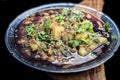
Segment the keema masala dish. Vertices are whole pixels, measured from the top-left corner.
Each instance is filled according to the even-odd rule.
[[[77,8],[63,8],[59,9],[48,9],[50,10],[39,11],[28,16],[23,20],[22,21],[15,30],[15,36],[14,34],[15,39],[15,43],[19,52],[20,52],[24,59],[25,59],[33,63],[34,64],[38,64],[38,65],[42,63],[50,65],[52,65],[64,68],[68,68],[73,66],[80,65],[95,59],[96,57],[100,55],[103,51],[110,43],[110,32],[109,23],[107,22],[105,23],[101,20],[93,15],[83,11]]]

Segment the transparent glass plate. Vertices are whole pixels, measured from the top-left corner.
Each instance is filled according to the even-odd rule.
[[[116,51],[118,50],[120,43],[120,34],[117,26],[110,17],[109,17],[105,14],[97,10],[86,6],[70,3],[55,3],[53,4],[48,4],[36,7],[28,10],[24,12],[19,15],[12,21],[8,27],[7,32],[6,30],[5,40],[6,46],[9,51],[13,56],[15,58],[19,61],[26,65],[36,69],[48,72],[59,73],[65,73],[78,72],[90,69],[98,66],[104,63],[113,56]],[[33,64],[32,63],[28,61],[21,57],[23,56],[19,55],[19,51],[17,51],[14,40],[14,31],[18,25],[19,25],[22,20],[31,14],[40,11],[51,9],[67,8],[71,8],[72,7],[77,7],[82,9],[87,12],[91,14],[95,14],[94,15],[99,18],[104,22],[108,22],[110,23],[111,31],[112,29],[111,34],[111,35],[115,35],[116,37],[116,39],[112,39],[110,45],[107,49],[107,50],[104,51],[104,53],[100,54],[97,58],[91,61],[81,65],[74,67],[73,67],[66,69],[60,68],[53,66],[46,65],[42,64],[39,65]]]

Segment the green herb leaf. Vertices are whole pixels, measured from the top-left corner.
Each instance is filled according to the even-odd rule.
[[[46,20],[48,21],[44,21],[46,22],[42,25],[45,27],[45,31],[48,32],[50,30],[50,26],[51,24],[50,20]]]
[[[27,34],[27,36],[33,36],[35,32],[36,25],[32,24],[30,25],[25,27],[25,30]]]
[[[110,45],[110,41],[108,41],[107,40],[106,45]]]
[[[99,39],[94,39],[93,41],[98,44],[100,42]]]
[[[69,8],[63,8],[62,11],[61,15],[62,14],[63,15],[67,15],[69,12],[70,11]]]
[[[87,21],[82,22],[82,28],[86,30],[86,31],[93,32],[93,27],[92,22],[91,22],[87,20]]]
[[[55,43],[61,45],[64,43],[60,40],[59,40]]]
[[[67,57],[71,56],[70,52],[67,51],[64,55],[66,57]]]
[[[71,14],[69,18],[69,21],[76,20],[77,15],[73,14]]]
[[[81,33],[85,31],[85,29],[81,27],[77,29],[76,28],[75,32]]]
[[[65,17],[61,14],[56,14],[55,20],[59,22],[62,22],[64,18]]]
[[[110,23],[108,22],[106,22],[104,26],[105,31],[109,31],[109,29]]]
[[[42,42],[41,45],[41,49],[45,51],[46,47],[46,46],[44,42]]]
[[[75,9],[71,9],[70,18],[69,16],[69,21],[75,20],[79,23],[81,23],[83,17],[82,14],[83,14],[82,11]]]
[[[71,40],[69,41],[73,48],[75,48],[80,45],[80,41],[78,40]]]
[[[61,47],[60,49],[63,53],[65,51],[65,47]]]
[[[111,38],[114,39],[118,39],[116,35],[111,35]]]
[[[52,50],[54,55],[57,55],[57,51],[58,50],[54,49]]]
[[[77,14],[75,15],[79,15],[83,14],[82,11],[76,9],[72,9],[72,13]]]
[[[36,40],[46,41],[51,42],[53,39],[50,37],[52,36],[46,35],[47,34],[43,31],[42,31],[38,33],[36,37]]]
[[[83,39],[80,40],[87,45],[90,43],[89,40]]]

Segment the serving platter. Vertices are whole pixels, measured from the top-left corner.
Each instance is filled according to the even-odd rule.
[[[14,19],[8,27],[7,31],[6,32],[5,39],[6,45],[9,51],[13,56],[14,57],[21,62],[26,65],[36,69],[49,72],[60,73],[65,73],[78,72],[90,69],[98,66],[102,64],[112,57],[117,50],[120,44],[119,42],[120,40],[120,34],[116,24],[111,20],[108,16],[101,12],[92,8],[86,6],[70,3],[56,3],[52,4],[49,4],[30,9],[24,12]],[[23,19],[30,15],[30,14],[40,11],[51,9],[67,8],[70,8],[75,7],[80,8],[87,12],[91,14],[95,14],[93,15],[99,18],[104,22],[108,22],[110,23],[111,31],[111,35],[115,35],[116,37],[111,40],[111,43],[108,49],[103,53],[95,59],[82,65],[81,65],[74,67],[66,69],[60,68],[59,68],[52,66],[40,64],[39,66],[35,64],[31,64],[33,63],[27,61],[22,57],[19,55],[18,55],[19,53],[16,48],[14,41],[14,33],[15,29]]]

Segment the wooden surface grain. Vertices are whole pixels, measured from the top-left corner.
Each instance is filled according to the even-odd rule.
[[[83,1],[79,3],[79,4],[88,6],[96,9],[100,11],[102,11],[104,3],[104,1],[102,0],[83,0]]]
[[[104,65],[103,64],[97,67],[86,71],[74,73],[60,74],[56,73],[58,74],[54,73],[49,73],[47,74],[55,80],[106,80],[104,68]]]

